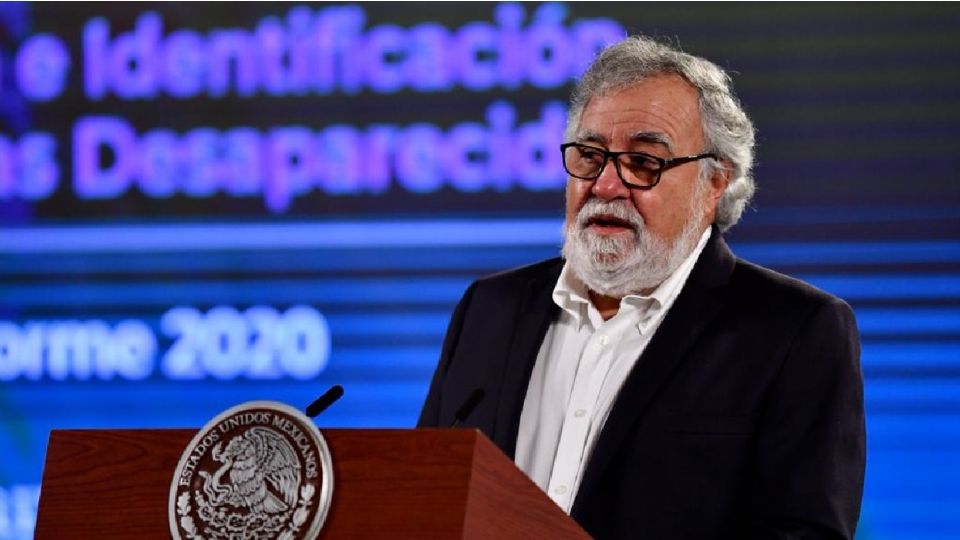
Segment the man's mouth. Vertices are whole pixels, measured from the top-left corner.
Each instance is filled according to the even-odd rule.
[[[585,227],[601,234],[613,234],[628,231],[634,232],[635,228],[634,225],[628,221],[612,215],[604,214],[600,214],[587,219]]]

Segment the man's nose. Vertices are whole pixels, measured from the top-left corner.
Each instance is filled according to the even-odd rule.
[[[614,162],[611,158],[606,164],[600,176],[596,179],[592,188],[592,193],[597,197],[603,200],[611,200],[629,197],[629,190],[619,176]]]

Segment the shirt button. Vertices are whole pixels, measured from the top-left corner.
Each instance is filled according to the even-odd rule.
[[[583,409],[579,409],[574,412],[574,416],[578,418],[585,416],[587,410]]]
[[[564,485],[560,485],[553,490],[557,494],[565,494],[567,491],[567,487]]]
[[[606,346],[608,342],[608,337],[605,335],[604,335],[600,337],[600,345],[602,346]]]

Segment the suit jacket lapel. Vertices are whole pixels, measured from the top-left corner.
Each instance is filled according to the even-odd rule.
[[[682,360],[692,345],[722,307],[722,285],[726,284],[734,267],[735,259],[718,230],[714,229],[710,239],[682,290],[651,341],[623,384],[589,460],[573,509],[574,514],[580,502],[587,497],[634,424]]]
[[[539,277],[532,279],[525,291],[516,316],[514,330],[504,370],[503,383],[498,401],[494,433],[494,441],[512,460],[514,456],[521,412],[530,376],[541,344],[551,321],[555,319],[559,310],[552,300],[551,296],[564,262],[558,258],[556,265]]]

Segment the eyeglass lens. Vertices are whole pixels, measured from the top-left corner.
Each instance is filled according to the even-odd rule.
[[[566,148],[564,152],[564,164],[567,172],[576,177],[584,179],[596,179],[600,175],[609,155],[603,150],[587,146],[573,145]],[[630,184],[644,186],[656,184],[661,166],[659,162],[652,158],[638,153],[619,154],[616,160],[618,173],[622,180]]]

